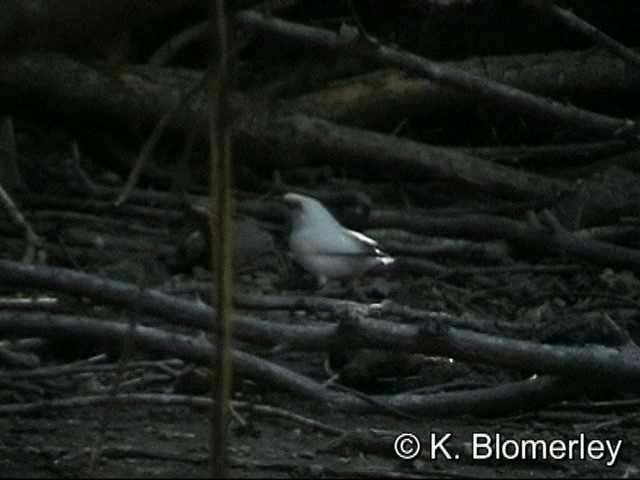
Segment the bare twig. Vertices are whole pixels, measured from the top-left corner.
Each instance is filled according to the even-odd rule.
[[[578,258],[582,258],[597,263],[624,269],[630,269],[636,271],[640,271],[640,250],[613,244],[568,231],[563,227],[549,210],[545,209],[541,215],[541,220],[549,229],[552,233],[552,237],[544,241],[550,245]]]
[[[179,111],[187,105],[197,93],[201,90],[208,75],[206,71],[200,81],[196,84],[183,96],[181,100],[164,113],[156,125],[151,134],[143,146],[122,190],[114,204],[118,206],[126,202],[137,182],[144,166],[150,157],[155,146],[164,132],[174,120]]]
[[[0,347],[0,364],[9,365],[7,366],[31,369],[40,366],[40,360],[38,356],[29,352],[20,352],[7,347]]]
[[[23,229],[27,245],[23,258],[24,260],[30,263],[36,261],[43,261],[45,253],[43,240],[38,236],[22,214],[5,189],[0,184],[0,203],[8,214],[14,223]]]
[[[69,364],[37,368],[27,371],[13,371],[0,374],[0,378],[23,379],[32,379],[51,378],[61,376],[67,376],[102,373],[108,373],[116,371],[120,369],[140,369],[157,370],[166,374],[171,377],[176,377],[180,374],[173,369],[176,367],[182,367],[185,363],[178,359],[157,361],[140,361],[128,362],[124,365],[110,364],[98,364],[107,360],[107,355],[101,354],[99,356]]]
[[[211,398],[189,395],[154,393],[119,393],[114,395],[105,394],[77,396],[68,398],[26,403],[0,405],[0,416],[25,415],[46,411],[62,409],[72,409],[100,405],[129,405],[186,406],[200,410],[207,410],[211,408]],[[248,402],[232,401],[232,405],[235,410],[281,419],[298,424],[304,427],[330,435],[344,435],[345,430],[281,408],[268,405],[256,404]]]
[[[27,188],[20,173],[18,162],[18,156],[14,125],[11,115],[4,115],[0,121],[0,181],[5,188],[10,192],[17,191],[25,191]]]
[[[566,26],[571,29],[579,32],[596,44],[607,50],[632,65],[640,66],[640,56],[632,50],[628,48],[586,21],[577,16],[572,12],[551,3],[546,0],[542,1],[538,0],[525,0],[520,3],[527,8],[533,9],[537,12],[541,11],[548,12]]]
[[[148,64],[156,66],[163,66],[170,62],[173,57],[177,55],[177,53],[188,45],[204,37],[207,29],[207,22],[201,22],[179,32],[158,48],[147,61]]]

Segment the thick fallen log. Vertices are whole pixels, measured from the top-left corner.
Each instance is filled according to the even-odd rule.
[[[480,416],[513,414],[513,412],[539,407],[547,403],[560,400],[584,391],[581,383],[554,377],[542,377],[466,391],[431,394],[409,394],[365,396],[331,390],[324,384],[271,362],[239,350],[233,350],[232,355],[234,369],[239,375],[250,378],[260,384],[285,390],[302,397],[326,404],[333,408],[355,412],[373,411],[391,413],[397,415],[439,415],[446,416],[466,414]],[[133,327],[128,324],[60,315],[7,312],[0,316],[0,333],[32,334],[52,338],[77,338],[85,342],[105,343],[109,345],[127,342],[139,349],[157,354],[183,358],[202,365],[211,366],[215,347],[206,339],[187,336],[139,325]],[[24,408],[23,413],[38,411],[38,406],[31,405]],[[46,408],[48,402],[43,402],[41,406]]]
[[[446,86],[455,88],[472,95],[477,99],[501,105],[515,111],[564,125],[575,127],[606,137],[618,136],[635,138],[639,135],[637,126],[634,122],[580,109],[528,93],[522,90],[439,63],[431,61],[406,51],[382,45],[356,31],[343,35],[319,28],[304,25],[264,15],[254,11],[242,11],[235,16],[239,24],[254,31],[272,35],[272,37],[320,47],[330,51],[348,53],[383,66],[396,68],[434,81]]]
[[[389,69],[377,71],[354,77],[301,96],[295,100],[296,107],[302,112],[330,120],[345,122],[355,126],[368,126],[396,124],[405,118],[415,115],[421,117],[436,118],[449,112],[467,108],[475,103],[474,96],[431,80],[413,76],[408,73]],[[586,52],[558,52],[512,56],[476,57],[457,62],[444,62],[444,64],[476,76],[482,76],[525,91],[557,99],[595,97],[605,91],[619,94],[630,93],[640,86],[631,66],[605,52],[594,50]]]
[[[320,324],[291,325],[272,322],[246,315],[234,315],[235,338],[241,341],[286,349],[321,350],[367,348],[419,353],[448,357],[465,361],[480,362],[533,373],[559,375],[609,384],[624,384],[640,378],[640,354],[638,349],[630,346],[621,349],[594,345],[579,347],[542,344],[468,331],[450,326],[437,315],[431,320],[425,318],[415,324],[401,324],[370,317],[356,308],[347,310],[337,323],[332,325]],[[168,321],[197,328],[210,330],[214,313],[212,308],[203,304],[173,297],[151,289],[142,289],[136,285],[60,268],[29,265],[7,260],[0,260],[0,283],[36,287],[90,297],[97,300],[158,316]]]
[[[264,161],[266,152],[295,150],[321,155],[328,161],[340,166],[347,162],[364,169],[370,169],[372,161],[382,169],[396,172],[409,178],[432,178],[449,181],[492,194],[522,198],[548,198],[571,188],[570,184],[480,160],[455,149],[435,147],[396,137],[338,125],[327,121],[295,113],[295,109],[264,109],[254,112],[261,106],[243,96],[231,98],[238,119],[235,132],[236,152]],[[71,115],[76,119],[119,125],[140,135],[152,128],[166,112],[174,108],[199,79],[198,74],[189,70],[137,69],[122,73],[116,81],[100,71],[58,55],[40,54],[20,57],[0,63],[0,98],[18,108],[34,108],[58,115]],[[176,111],[169,125],[177,134],[187,135],[192,128],[204,135],[206,116],[200,96],[196,95],[194,101]]]

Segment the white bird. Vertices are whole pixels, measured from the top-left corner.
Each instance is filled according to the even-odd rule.
[[[289,240],[289,246],[294,258],[303,268],[316,277],[319,286],[323,286],[328,279],[348,277],[354,279],[377,265],[388,265],[394,262],[393,258],[381,251],[374,240],[358,232],[344,228],[320,202],[313,198],[295,193],[288,193],[282,198],[291,211],[292,228]]]

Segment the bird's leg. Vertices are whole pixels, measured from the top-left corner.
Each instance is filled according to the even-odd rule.
[[[320,296],[341,298],[348,295],[348,289],[342,288],[338,286],[336,282],[328,281],[327,277],[323,276],[318,276],[318,287],[315,294]]]
[[[316,295],[335,298],[346,299],[354,299],[363,303],[370,303],[371,299],[367,295],[365,290],[357,279],[348,282],[345,284],[338,280],[330,281],[317,289],[315,293]],[[357,285],[353,283],[357,281]]]
[[[326,276],[321,275],[318,278],[317,288],[314,294],[321,296],[335,296],[335,289],[332,289],[330,284]]]
[[[357,277],[350,280],[343,288],[334,290],[332,296],[347,299],[352,299],[362,303],[372,303],[371,292],[371,288],[364,285],[360,277]]]
[[[353,293],[357,300],[363,303],[370,303],[370,299],[367,295],[360,279],[361,278],[356,278],[352,280],[351,288]]]

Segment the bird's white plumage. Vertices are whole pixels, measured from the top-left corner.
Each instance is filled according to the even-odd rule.
[[[315,276],[321,285],[331,278],[356,277],[379,264],[387,265],[393,263],[393,259],[380,250],[374,240],[360,233],[344,228],[319,201],[310,197],[294,193],[287,193],[283,198],[285,202],[291,208],[292,228],[289,240],[289,247],[296,261],[304,268]]]

